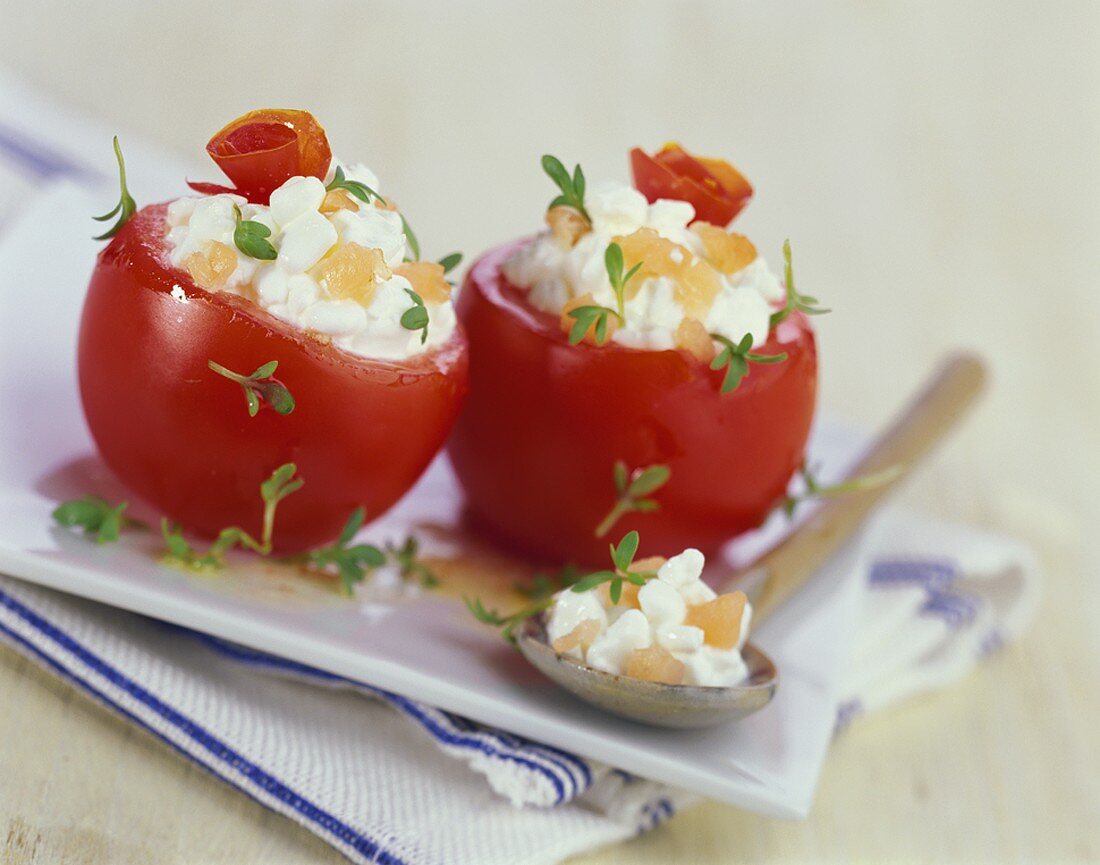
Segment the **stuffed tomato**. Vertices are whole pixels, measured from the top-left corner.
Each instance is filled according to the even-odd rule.
[[[499,542],[543,560],[592,564],[605,560],[609,541],[638,529],[644,556],[693,547],[708,553],[739,533],[759,525],[782,498],[802,460],[814,410],[817,374],[815,338],[805,313],[820,312],[796,292],[789,272],[784,286],[745,237],[696,218],[698,210],[732,216],[744,204],[746,184],[730,165],[714,172],[680,149],[654,182],[649,161],[634,158],[637,188],[610,183],[587,190],[579,168],[571,176],[555,159],[544,159],[544,166],[562,191],[547,211],[548,233],[488,252],[471,269],[458,299],[458,313],[471,341],[471,392],[447,447],[474,521]],[[687,160],[712,182],[674,185],[662,180]]]
[[[192,533],[211,538],[230,525],[260,536],[264,509],[259,487],[281,464],[294,463],[303,486],[279,506],[273,549],[293,553],[335,538],[357,507],[373,520],[407,492],[442,445],[452,427],[467,388],[467,344],[453,311],[443,265],[421,261],[406,222],[366,167],[334,163],[321,127],[305,112],[253,112],[218,133],[207,148],[235,186],[192,185],[203,194],[143,208],[130,218],[124,207],[117,232],[98,258],[85,301],[78,346],[79,384],[86,420],[103,459],[128,487]]]

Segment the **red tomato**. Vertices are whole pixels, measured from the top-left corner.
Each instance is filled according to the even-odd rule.
[[[455,419],[467,385],[467,348],[460,328],[445,346],[404,363],[366,359],[315,341],[241,297],[199,289],[186,273],[168,265],[164,236],[165,204],[141,209],[100,254],[84,306],[78,346],[79,383],[86,419],[103,459],[128,487],[186,528],[209,538],[228,525],[238,525],[260,537],[262,506],[258,486],[281,464],[294,461],[305,486],[279,503],[274,536],[277,551],[297,551],[332,540],[356,507],[364,506],[370,520],[380,515],[408,490],[443,443]],[[241,386],[208,369],[208,359],[246,376],[271,359],[280,362],[276,375],[297,400],[293,413],[283,416],[266,406],[250,418]]]
[[[449,455],[466,494],[472,519],[507,546],[548,561],[606,566],[608,543],[635,528],[641,533],[640,556],[675,554],[690,545],[710,553],[732,536],[757,526],[780,500],[801,461],[814,410],[817,365],[814,335],[807,319],[797,312],[778,325],[758,353],[789,353],[786,362],[754,366],[735,392],[720,394],[721,374],[685,352],[632,350],[615,344],[570,346],[557,317],[534,309],[499,271],[518,243],[489,252],[473,266],[458,299],[458,311],[471,343],[471,392],[449,442]],[[669,465],[672,479],[654,494],[661,510],[622,517],[605,539],[596,539],[594,530],[615,502],[612,467],[620,459],[633,469],[655,464]]]
[[[289,109],[260,109],[249,112],[233,121],[213,136],[207,144],[206,151],[236,187],[232,188],[210,183],[190,182],[191,189],[206,194],[229,192],[240,194],[253,203],[267,204],[272,191],[294,176],[313,176],[323,180],[331,163],[331,152],[324,130],[309,112]]]
[[[725,227],[747,204],[753,193],[751,185],[735,168],[725,161],[692,156],[678,145],[668,144],[652,157],[637,147],[631,151],[631,166],[636,188],[651,202],[664,198],[687,201],[695,207],[696,219]]]

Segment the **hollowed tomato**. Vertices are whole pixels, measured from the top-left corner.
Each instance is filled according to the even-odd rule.
[[[721,373],[682,350],[644,351],[612,344],[570,346],[557,317],[534,309],[500,271],[518,243],[489,252],[471,268],[458,300],[458,312],[469,336],[471,392],[449,442],[449,455],[466,494],[469,512],[476,523],[502,544],[547,561],[605,564],[608,542],[635,528],[642,535],[639,556],[674,553],[691,546],[711,553],[726,540],[758,525],[781,499],[803,456],[815,405],[817,364],[814,334],[806,317],[796,312],[780,323],[757,351],[764,354],[788,353],[785,362],[755,366],[734,392],[720,394]],[[661,508],[653,513],[631,513],[619,520],[607,538],[596,538],[595,528],[614,505],[613,465],[620,459],[633,469],[659,463],[669,466],[672,478],[654,496]]]
[[[86,418],[102,458],[127,486],[186,528],[209,538],[228,525],[238,525],[259,537],[262,511],[259,485],[282,463],[295,462],[305,486],[279,504],[274,534],[276,550],[297,551],[334,539],[355,507],[364,506],[370,520],[380,515],[408,490],[446,440],[467,388],[467,345],[460,327],[449,342],[430,353],[402,362],[367,359],[317,341],[240,297],[204,290],[168,262],[164,238],[165,204],[144,208],[122,228],[98,258],[85,301],[78,345],[79,384]],[[268,361],[278,360],[277,376],[297,402],[292,413],[283,416],[266,406],[251,418],[241,386],[207,368],[210,360],[246,376]]]

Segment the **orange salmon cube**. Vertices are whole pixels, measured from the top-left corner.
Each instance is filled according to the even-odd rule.
[[[628,656],[624,669],[624,674],[629,677],[648,681],[674,685],[682,683],[684,675],[684,664],[678,660],[666,649],[656,645],[643,649],[636,649]]]
[[[687,351],[699,360],[709,364],[716,354],[713,341],[705,327],[697,318],[684,318],[678,327],[675,336],[677,346]]]
[[[442,303],[449,299],[451,294],[451,285],[446,281],[443,266],[434,262],[422,261],[406,262],[397,266],[394,272],[408,279],[414,291],[427,303]]]
[[[220,289],[224,287],[237,266],[237,257],[235,252],[225,244],[216,241],[211,244],[209,251],[205,254],[196,252],[186,259],[185,266],[195,283],[201,287],[210,290]]]
[[[572,248],[580,238],[590,230],[590,225],[581,213],[572,207],[564,206],[557,206],[547,210],[546,221],[555,239],[561,244]]]
[[[564,654],[578,647],[585,652],[600,634],[600,622],[595,619],[587,619],[578,624],[574,629],[567,634],[556,639],[552,644],[553,649],[559,654]]]
[[[743,235],[726,231],[720,227],[704,222],[697,222],[690,228],[701,238],[707,260],[721,273],[730,274],[738,272],[757,258],[757,251],[749,239]]]
[[[338,246],[315,265],[311,272],[333,298],[352,299],[364,306],[369,306],[373,299],[376,281],[388,279],[391,273],[384,260],[381,249],[367,248],[355,243],[346,243]]]
[[[685,620],[685,624],[701,628],[704,632],[704,642],[708,645],[722,649],[735,648],[740,638],[741,623],[748,597],[741,590],[720,595],[713,600],[703,604],[690,607]]]
[[[321,213],[328,214],[344,209],[356,212],[359,210],[359,202],[344,189],[336,189],[328,191],[319,209]]]

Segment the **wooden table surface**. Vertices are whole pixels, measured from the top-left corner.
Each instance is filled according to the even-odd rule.
[[[412,214],[429,251],[476,250],[533,228],[547,190],[535,161],[545,150],[584,161],[590,177],[625,177],[625,148],[677,137],[699,150],[728,154],[754,179],[759,195],[741,224],[774,262],[783,237],[794,238],[800,284],[837,310],[820,324],[824,405],[868,427],[883,421],[943,351],[960,344],[980,350],[993,366],[995,389],[965,430],[903,494],[915,508],[1017,535],[1038,550],[1048,579],[1040,620],[1025,639],[993,658],[958,686],[859,721],[835,741],[813,814],[803,823],[778,822],[712,803],[688,812],[640,839],[575,861],[589,864],[853,861],[1089,862],[1100,858],[1100,558],[1084,534],[1100,525],[1094,486],[1100,473],[1100,256],[1100,4],[933,3],[899,4],[610,3],[557,2],[545,8],[493,3],[271,2],[142,4],[105,0],[92,7],[0,0],[0,63],[46,94],[195,158],[211,130],[259,103],[309,106],[325,121],[338,153],[363,155]],[[5,649],[0,651],[0,861],[15,863],[328,863],[342,857],[304,831],[228,788]]]

